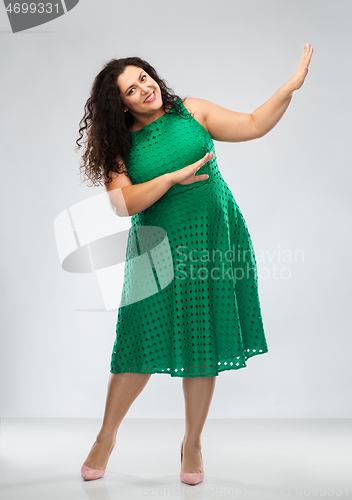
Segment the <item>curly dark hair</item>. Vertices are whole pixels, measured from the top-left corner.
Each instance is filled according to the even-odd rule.
[[[134,123],[134,116],[129,112],[125,112],[120,90],[117,84],[118,76],[124,71],[127,66],[136,66],[141,68],[149,74],[159,85],[161,92],[164,112],[169,106],[182,116],[183,110],[177,101],[182,99],[174,93],[158,75],[155,69],[146,61],[138,57],[128,57],[119,59],[113,59],[108,62],[94,79],[90,96],[84,105],[84,115],[79,124],[79,132],[80,136],[76,141],[76,150],[82,147],[80,143],[83,136],[82,132],[86,129],[87,137],[80,167],[80,172],[84,171],[85,177],[91,181],[93,186],[102,186],[103,174],[107,180],[103,182],[104,186],[112,181],[109,172],[124,173],[131,179],[125,167],[117,159],[128,154],[130,147],[130,138],[128,130]]]

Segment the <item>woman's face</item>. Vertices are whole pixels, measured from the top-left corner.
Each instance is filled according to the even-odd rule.
[[[160,88],[156,81],[151,78],[142,68],[134,66],[127,66],[122,74],[118,77],[117,82],[121,92],[121,97],[126,110],[127,109],[133,114],[143,114],[153,112],[159,110],[162,105],[162,98]]]

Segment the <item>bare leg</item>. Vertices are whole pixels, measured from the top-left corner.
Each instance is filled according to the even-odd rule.
[[[106,467],[110,451],[112,446],[118,429],[123,419],[133,402],[142,391],[151,377],[151,374],[127,373],[121,373],[117,374],[111,373],[109,381],[104,417],[101,429],[84,464],[92,468],[102,468]]]
[[[182,471],[191,473],[204,472],[203,467],[202,458],[200,454],[201,448],[201,435],[208,413],[215,388],[216,376],[209,377],[183,378],[183,389],[185,401],[185,414],[186,418],[185,427],[185,434],[183,444],[183,450]]]

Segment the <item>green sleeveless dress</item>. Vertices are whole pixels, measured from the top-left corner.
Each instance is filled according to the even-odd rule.
[[[248,358],[268,352],[259,300],[256,260],[250,235],[244,217],[218,167],[213,140],[209,133],[187,110],[179,99],[179,113],[174,107],[157,119],[136,132],[129,132],[131,143],[130,151],[123,159],[134,184],[146,182],[158,176],[178,170],[199,160],[208,152],[214,151],[214,158],[199,169],[196,175],[209,174],[208,179],[187,185],[175,184],[155,203],[143,211],[132,216],[127,243],[122,294],[117,314],[116,337],[111,358],[111,373],[133,372],[145,374],[161,373],[177,377],[201,377],[216,376],[223,371],[244,368]]]

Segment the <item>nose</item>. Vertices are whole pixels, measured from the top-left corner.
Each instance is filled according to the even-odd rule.
[[[146,88],[144,89],[143,90],[143,100],[145,100],[148,96],[150,94],[155,90],[152,88]]]
[[[147,95],[152,91],[149,86],[145,86],[147,87],[144,87],[142,91],[143,93],[143,95]]]

